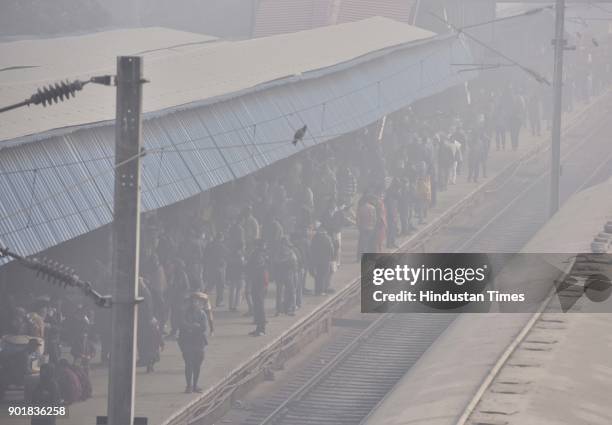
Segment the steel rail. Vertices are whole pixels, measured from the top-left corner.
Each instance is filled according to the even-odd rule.
[[[389,318],[390,314],[384,314],[379,317],[366,328],[329,362],[307,381],[263,420],[259,425],[271,425],[276,423],[284,412],[287,411],[289,406],[300,399],[312,389],[334,369],[344,361],[367,338],[382,326]]]

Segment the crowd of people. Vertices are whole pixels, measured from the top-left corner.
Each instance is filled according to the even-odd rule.
[[[252,318],[254,327],[248,334],[254,337],[265,335],[269,316],[265,301],[272,284],[274,289],[274,315],[294,316],[308,296],[323,296],[334,292],[332,276],[342,264],[342,234],[347,227],[356,227],[359,237],[354,258],[359,262],[361,254],[398,248],[400,236],[410,234],[427,220],[428,212],[449,187],[463,180],[474,184],[488,177],[487,163],[494,150],[519,149],[522,128],[537,136],[542,134],[541,122],[549,113],[540,90],[530,88],[528,97],[516,86],[494,91],[483,89],[472,91],[469,101],[446,102],[447,110],[420,106],[406,108],[367,128],[314,147],[239,180],[227,183],[168,213],[152,212],[143,220],[141,244],[137,341],[138,365],[152,374],[166,344],[177,342],[185,363],[185,392],[200,392],[199,375],[209,337],[215,333],[213,310],[223,309]],[[21,305],[10,295],[0,297],[0,335],[28,335],[30,341],[9,355],[0,354],[0,390],[24,383],[28,365],[37,352],[44,360],[38,383],[31,393],[32,401],[73,403],[91,397],[91,384],[88,377],[91,360],[98,357],[103,364],[109,361],[111,317],[107,310],[66,302],[59,296],[37,298],[31,306]],[[96,282],[111,282],[111,265],[99,261]],[[463,90],[455,97],[465,98]]]
[[[35,299],[29,312],[22,307],[17,307],[11,295],[2,299],[2,349],[0,353],[0,400],[10,387],[23,387],[28,402],[34,405],[49,406],[69,405],[81,401],[86,400],[92,396],[92,387],[89,375],[90,362],[95,354],[95,346],[89,336],[90,332],[89,325],[93,314],[83,306],[79,306],[68,320],[64,315],[61,298],[51,299],[45,296]],[[32,423],[41,425],[55,422],[50,418],[41,416],[32,418]],[[38,369],[40,378],[36,381],[31,379]],[[63,343],[70,347],[69,351],[61,349]]]

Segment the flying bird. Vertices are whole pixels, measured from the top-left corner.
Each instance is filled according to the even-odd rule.
[[[303,140],[304,137],[307,130],[307,125],[304,125],[304,126],[296,131],[294,135],[293,142],[292,140],[293,145],[297,145],[298,142]]]

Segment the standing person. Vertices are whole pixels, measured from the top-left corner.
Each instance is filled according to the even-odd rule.
[[[401,234],[406,235],[410,233],[414,230],[414,226],[412,224],[412,217],[413,205],[412,193],[410,189],[410,178],[406,177],[402,177],[400,180],[400,193],[398,209],[401,227]],[[406,165],[407,169],[411,165]]]
[[[253,313],[256,329],[248,334],[252,336],[261,336],[265,335],[266,322],[265,309],[265,296],[269,281],[269,262],[265,242],[262,238],[256,241],[254,250],[250,255],[247,264],[247,273],[253,306]]]
[[[77,310],[71,319],[67,320],[70,322],[69,331],[72,340],[70,352],[75,362],[86,360],[91,356],[91,349],[90,332],[91,322],[86,307],[81,305]]]
[[[49,362],[55,364],[58,362],[61,356],[61,332],[64,319],[62,313],[62,302],[60,298],[57,298],[53,300],[45,319],[46,323],[45,342],[45,352],[49,357]]]
[[[510,131],[512,149],[515,151],[519,148],[519,139],[520,131],[522,124],[522,119],[524,115],[524,111],[521,99],[517,96],[512,96],[510,100],[510,108],[508,118],[508,127]]]
[[[205,273],[207,282],[206,289],[207,294],[215,290],[216,294],[215,305],[217,308],[223,306],[225,286],[226,282],[226,261],[228,256],[223,233],[218,231],[213,239],[206,247],[204,251],[205,269]]]
[[[189,233],[180,247],[180,257],[185,261],[186,269],[189,279],[189,285],[192,291],[200,291],[203,287],[203,267],[204,245],[204,241],[200,232],[198,232],[197,227],[193,226],[189,228]]]
[[[334,246],[331,238],[321,224],[317,229],[311,243],[310,256],[310,269],[315,281],[315,296],[324,295],[332,290],[330,287],[332,271],[332,264],[334,253]]]
[[[445,139],[445,140],[440,142],[440,146],[438,152],[439,185],[441,191],[445,191],[449,182],[452,182],[453,172],[453,168],[456,167],[455,156],[455,151],[454,144],[452,144],[450,140]]]
[[[148,288],[151,294],[152,300],[152,314],[157,320],[162,331],[164,330],[168,317],[169,308],[164,295],[167,292],[168,286],[166,274],[164,268],[160,262],[157,254],[152,253],[148,256],[143,273],[143,277],[146,279]]]
[[[277,289],[276,298],[276,315],[285,314],[292,316],[295,315],[296,301],[296,287],[297,258],[288,237],[284,236],[281,240],[280,250],[274,263],[274,272]]]
[[[505,150],[506,142],[506,134],[507,128],[506,117],[507,113],[506,110],[508,107],[508,99],[504,96],[499,95],[495,101],[494,118],[495,123],[496,145],[496,150]]]
[[[298,261],[298,274],[296,284],[296,304],[298,308],[302,306],[302,301],[303,295],[310,291],[305,288],[305,287],[308,270],[310,245],[312,230],[309,218],[307,219],[297,220],[294,234],[292,236],[292,241],[295,248]]]
[[[480,147],[481,151],[480,156],[480,165],[482,172],[483,178],[487,179],[487,163],[490,147],[490,140],[487,136],[483,129],[479,129],[476,136],[480,141]]]
[[[178,342],[185,364],[186,393],[196,392],[201,394],[202,390],[198,385],[201,366],[203,362],[205,354],[205,348],[208,344],[207,333],[210,326],[210,335],[214,334],[212,311],[207,293],[195,292],[189,296],[189,303],[182,316]]]
[[[331,238],[334,246],[333,271],[337,270],[340,267],[342,255],[342,230],[347,226],[356,224],[350,217],[350,207],[345,205],[341,205],[338,207],[334,206],[330,211],[331,213],[323,224]]]
[[[158,349],[153,350],[154,340],[153,321],[154,317],[153,312],[153,302],[151,293],[144,279],[140,276],[139,281],[138,295],[142,300],[138,306],[137,335],[137,349],[138,357],[137,366],[147,366],[147,372],[152,371],[153,365],[158,359]]]
[[[186,270],[185,263],[180,259],[176,259],[172,264],[171,278],[167,296],[170,306],[170,318],[171,330],[169,336],[175,338],[179,331],[182,315],[185,300],[190,289],[189,286],[189,279]]]
[[[481,143],[481,139],[477,135],[470,131],[469,137],[468,154],[468,182],[478,183],[483,152],[483,148]]]
[[[451,139],[454,143],[455,147],[459,149],[459,152],[455,152],[455,160],[457,161],[456,174],[457,176],[461,174],[463,166],[463,161],[465,157],[466,147],[466,136],[461,125],[452,132]]]
[[[388,229],[387,234],[387,248],[398,248],[396,244],[396,239],[400,230],[400,219],[399,208],[401,201],[401,183],[399,178],[395,177],[387,189],[384,198],[385,206],[387,217],[387,225]]]
[[[50,364],[43,364],[40,369],[40,378],[38,383],[32,393],[31,402],[31,406],[42,407],[53,407],[60,406],[62,402],[59,386],[55,377],[55,370],[54,365],[49,363]],[[31,425],[56,425],[56,416],[52,415],[46,415],[44,416],[32,416]]]
[[[259,222],[253,214],[253,210],[252,206],[247,206],[242,213],[242,223],[245,234],[245,250],[244,255],[245,261],[254,249],[255,243],[261,236],[261,231]],[[252,316],[252,304],[251,293],[248,280],[245,280],[244,296],[247,304],[248,309],[244,316]]]
[[[357,223],[359,234],[358,238],[357,261],[359,262],[363,253],[375,252],[377,214],[374,197],[366,193],[359,199],[357,214]]]
[[[379,253],[383,251],[383,247],[387,238],[388,223],[387,222],[387,214],[384,201],[384,191],[381,191],[375,198],[376,218],[375,239],[375,243],[374,252]]]
[[[229,289],[229,311],[236,312],[239,304],[241,291],[244,284],[245,250],[246,250],[245,233],[244,229],[240,221],[236,221],[230,230],[227,247],[228,251],[226,274],[226,278]]]
[[[431,178],[427,170],[427,165],[425,162],[421,162],[418,167],[414,186],[416,214],[419,220],[419,224],[423,224],[425,221],[431,201]]]
[[[437,158],[437,148],[431,139],[427,139],[427,141],[425,145],[427,154],[426,155],[427,173],[429,174],[430,188],[430,193],[431,193],[429,205],[431,207],[435,207],[437,204],[438,180],[438,171],[437,166],[438,164],[435,158]]]
[[[45,299],[40,299],[36,301],[34,310],[27,314],[28,334],[30,336],[45,339],[45,331],[46,327],[45,320],[47,315],[48,307],[48,301]]]
[[[165,344],[163,338],[163,332],[159,323],[156,318],[153,317],[150,324],[147,328],[148,334],[145,339],[146,343],[145,350],[147,354],[143,360],[144,364],[142,365],[146,366],[146,372],[150,373],[154,371],[154,364],[160,361],[161,351],[163,351]]]
[[[249,254],[254,248],[255,241],[260,238],[260,227],[259,223],[253,214],[253,210],[251,206],[247,206],[242,212],[241,217],[242,222],[241,224],[244,230],[245,248],[246,251],[245,254]]]
[[[337,175],[338,201],[340,205],[345,205],[351,207],[353,203],[354,198],[357,191],[357,181],[350,168],[348,165],[344,164],[339,169]]]
[[[528,113],[532,136],[541,136],[541,115],[540,98],[535,89],[529,97],[528,102]]]
[[[450,183],[454,185],[456,182],[457,175],[459,174],[459,170],[463,161],[462,150],[462,144],[452,136],[450,142],[449,140],[449,145],[452,150],[453,154],[453,163],[451,167],[451,170],[449,178]]]

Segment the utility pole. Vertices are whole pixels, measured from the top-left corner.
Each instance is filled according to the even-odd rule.
[[[117,60],[117,76],[115,167],[113,242],[113,275],[114,287],[112,307],[112,335],[108,395],[108,414],[109,425],[132,425],[134,416],[136,324],[137,316],[139,261],[140,192],[141,113],[142,107],[142,58],[135,56],[119,56]]]
[[[566,42],[564,38],[565,0],[556,0],[555,11],[556,11],[555,38],[553,42],[555,47],[553,92],[554,97],[553,102],[553,116],[551,157],[551,177],[550,200],[549,210],[551,218],[558,211],[560,202],[560,178],[561,166],[560,162],[561,156],[561,131],[562,109],[563,79],[563,59]]]

